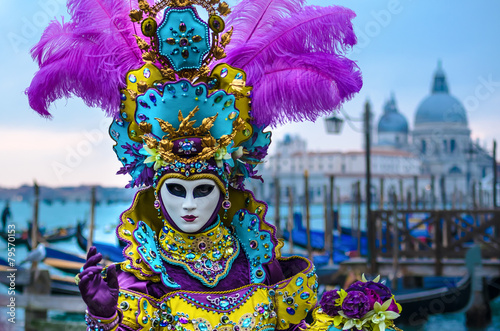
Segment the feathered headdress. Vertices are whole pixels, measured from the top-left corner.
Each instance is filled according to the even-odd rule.
[[[90,106],[98,106],[114,117],[109,133],[116,142],[114,149],[123,165],[119,172],[132,175],[130,186],[154,184],[155,176],[166,170],[188,175],[203,171],[223,172],[235,187],[241,187],[243,179],[256,176],[255,167],[267,153],[271,135],[262,129],[289,121],[313,120],[334,110],[360,90],[362,84],[361,75],[356,64],[345,56],[345,51],[356,43],[351,21],[355,15],[351,10],[339,7],[304,6],[304,0],[243,0],[231,11],[227,4],[218,0],[160,0],[155,3],[139,0],[137,8],[132,8],[128,0],[69,0],[68,5],[71,20],[51,23],[31,53],[40,67],[27,91],[31,107],[44,116],[50,116],[48,109],[51,102],[61,97],[79,96]],[[196,6],[202,7],[208,14],[208,21],[204,21],[197,13]]]

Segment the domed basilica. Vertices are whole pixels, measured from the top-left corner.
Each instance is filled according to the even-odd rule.
[[[467,194],[470,190],[473,182],[479,182],[492,174],[492,159],[488,152],[472,141],[465,108],[458,99],[451,95],[445,74],[440,63],[434,74],[430,94],[423,99],[417,108],[415,115],[413,129],[410,130],[407,120],[398,110],[394,94],[384,106],[384,111],[378,122],[375,148],[407,151],[420,157],[421,162],[421,174],[433,176],[441,182],[448,193],[458,191]]]
[[[433,202],[431,187],[434,182],[434,201],[440,204],[471,203],[472,189],[475,182],[477,202],[491,203],[491,191],[493,161],[488,152],[472,141],[465,108],[459,100],[451,95],[444,71],[439,64],[433,78],[430,94],[423,99],[417,108],[412,128],[403,114],[399,112],[395,96],[393,94],[383,107],[383,112],[375,126],[371,128],[373,140],[371,154],[372,195],[377,201],[387,200],[391,192],[397,192],[400,197],[406,198],[408,192],[419,197],[419,201]],[[284,139],[277,142],[276,152],[268,156],[262,172],[265,183],[261,185],[263,196],[271,200],[274,196],[274,180],[279,179],[281,196],[287,196],[287,188],[294,188],[296,196],[304,197],[303,180],[304,170],[308,171],[311,200],[318,202],[323,202],[325,187],[330,186],[328,178],[335,177],[335,184],[342,199],[347,200],[352,199],[354,183],[360,182],[364,191],[365,170],[365,151],[312,151],[308,149],[306,141],[299,135],[286,135]],[[386,199],[379,199],[383,193]]]

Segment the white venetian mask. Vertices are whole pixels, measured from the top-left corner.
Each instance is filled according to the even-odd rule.
[[[208,222],[215,211],[219,207],[220,189],[212,179],[185,180],[176,178],[169,178],[164,181],[160,189],[161,198],[161,202],[175,225],[183,232],[188,233],[193,233],[199,231]]]

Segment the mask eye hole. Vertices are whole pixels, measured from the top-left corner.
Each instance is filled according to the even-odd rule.
[[[167,189],[169,192],[171,194],[175,196],[185,198],[186,196],[186,190],[183,186],[179,184],[172,183],[166,185]]]
[[[204,184],[205,185],[200,185],[195,188],[193,192],[193,194],[194,198],[198,198],[207,196],[213,191],[214,187],[214,185]]]

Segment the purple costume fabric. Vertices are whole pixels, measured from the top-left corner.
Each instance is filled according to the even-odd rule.
[[[160,282],[144,281],[138,280],[133,274],[123,271],[117,271],[120,288],[132,290],[148,294],[156,298],[159,298],[173,291],[183,290],[196,291],[224,291],[233,289],[244,286],[249,284],[249,271],[248,262],[243,252],[240,253],[233,263],[233,264],[228,276],[223,279],[213,288],[209,288],[205,286],[198,280],[187,275],[186,271],[182,267],[172,265],[165,263],[168,275],[178,283],[182,287],[179,289],[172,289],[165,286]]]

